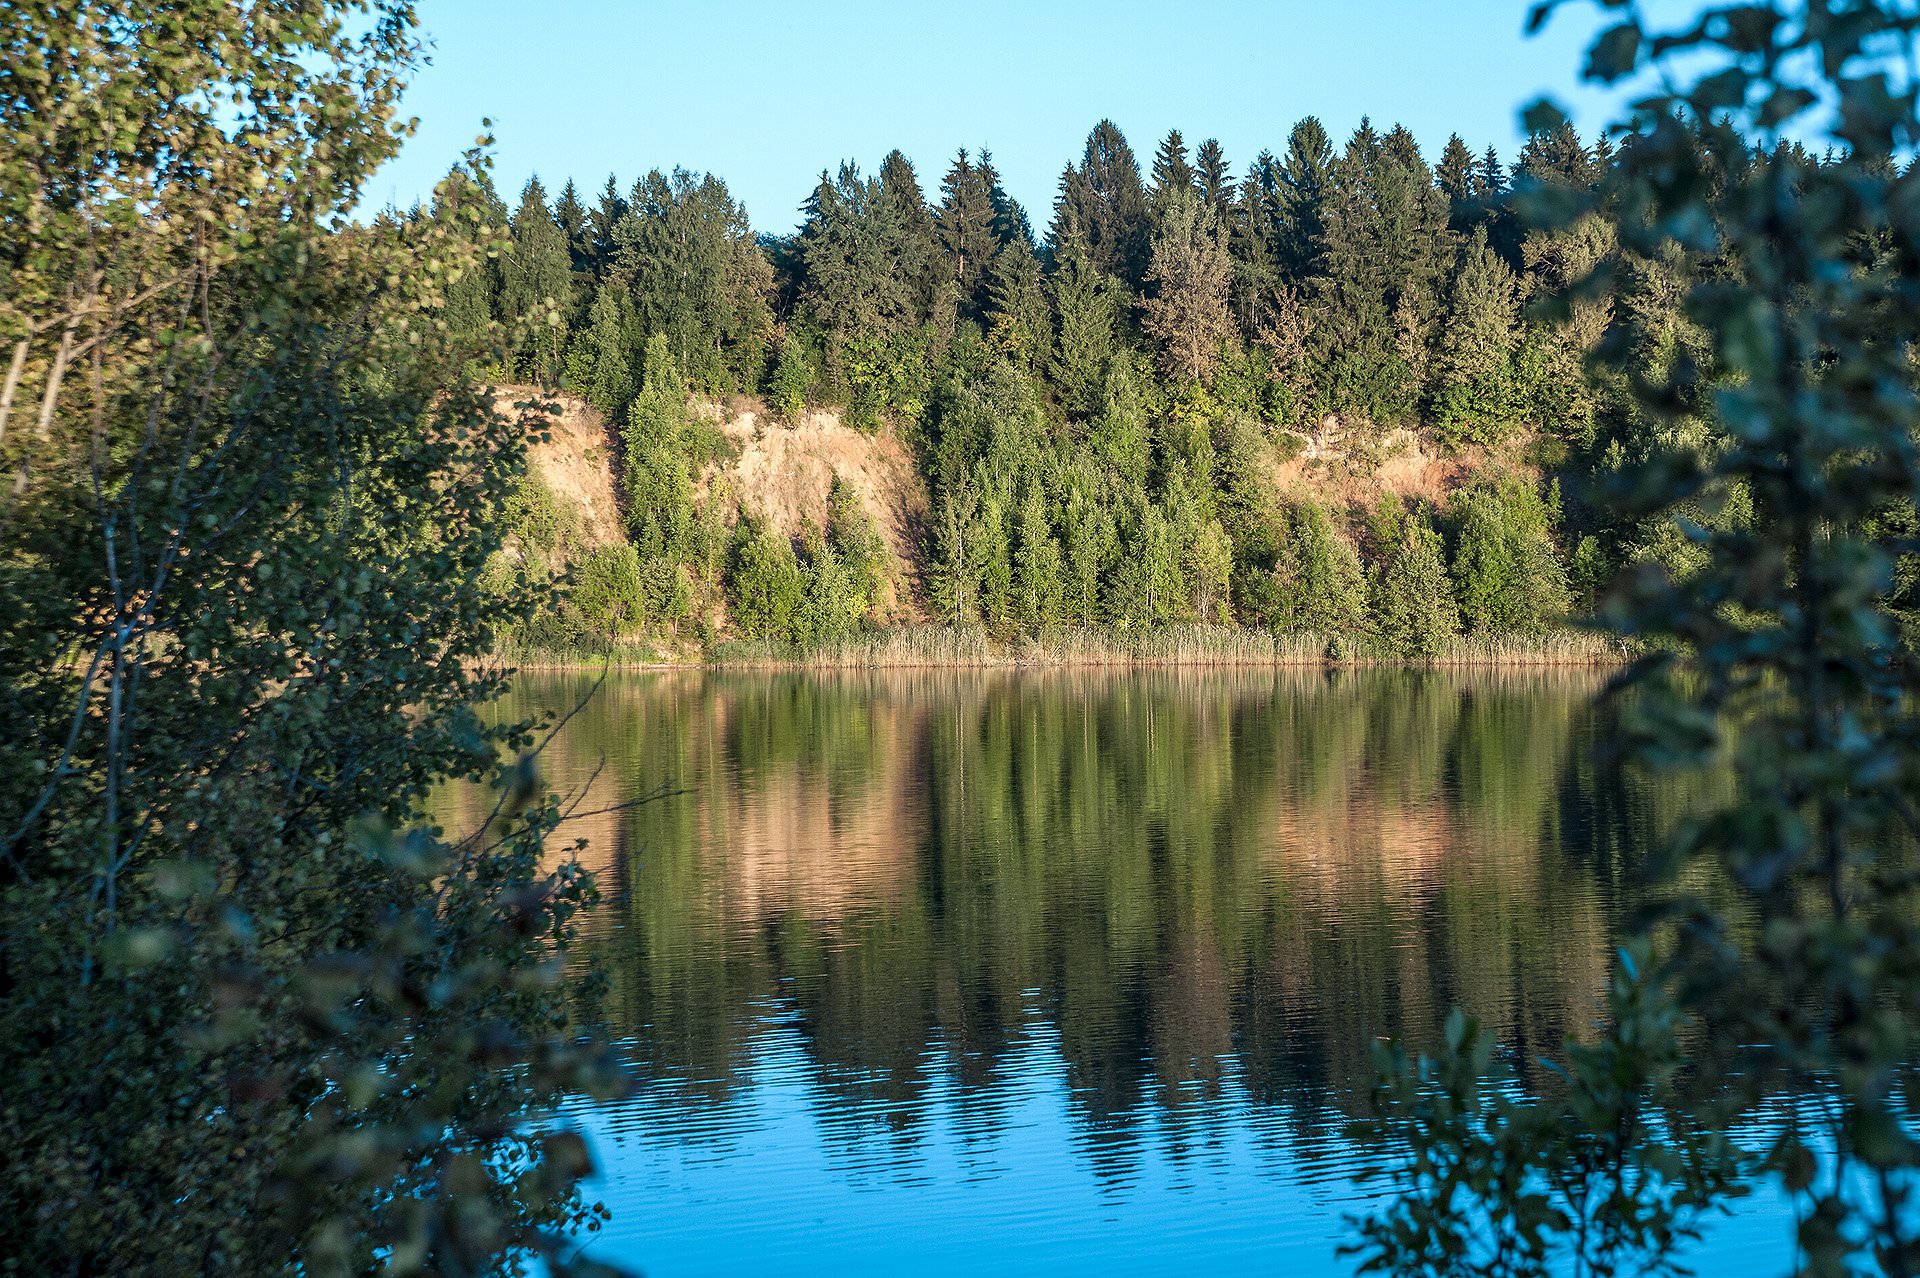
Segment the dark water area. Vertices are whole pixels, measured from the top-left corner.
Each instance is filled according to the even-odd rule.
[[[1451,1006],[1468,1007],[1526,1062],[1593,1022],[1642,856],[1698,797],[1697,788],[1623,773],[1594,758],[1608,721],[1591,703],[1603,677],[1587,672],[1258,671],[615,675],[567,726],[545,757],[549,779],[592,811],[666,787],[679,794],[569,823],[606,895],[587,930],[611,980],[609,1019],[639,1084],[627,1099],[569,1107],[600,1161],[592,1190],[615,1214],[591,1252],[662,1278],[723,1273],[1351,1273],[1335,1251],[1369,1198],[1345,1127],[1364,1111],[1376,1036],[1434,1045]],[[1788,1271],[1793,1263],[1784,1211],[1763,1203],[1715,1225],[1693,1262],[1703,1275]],[[502,713],[567,710],[594,685],[591,676],[525,676]]]

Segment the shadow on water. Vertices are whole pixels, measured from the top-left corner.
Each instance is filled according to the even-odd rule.
[[[573,824],[607,893],[590,944],[612,977],[611,1017],[643,1084],[632,1099],[577,1115],[598,1139],[617,1230],[601,1249],[657,1273],[999,1265],[1149,1272],[1175,1262],[1245,1270],[1277,1262],[1330,1273],[1342,1215],[1362,1202],[1343,1125],[1365,1102],[1376,1035],[1430,1045],[1453,1004],[1473,1008],[1526,1063],[1592,1022],[1640,858],[1694,796],[1594,761],[1606,725],[1593,672],[865,672],[827,675],[686,673],[615,676],[548,753],[559,787],[591,785],[583,810],[673,784],[683,795]],[[590,679],[527,675],[503,713],[567,707]]]

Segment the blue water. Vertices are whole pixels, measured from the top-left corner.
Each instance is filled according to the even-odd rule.
[[[615,682],[549,753],[554,781],[592,788],[586,809],[673,784],[683,795],[579,826],[606,895],[589,946],[611,978],[608,1014],[636,1080],[628,1097],[568,1107],[600,1163],[589,1190],[613,1211],[589,1253],[660,1278],[742,1273],[1352,1274],[1337,1252],[1373,1199],[1346,1127],[1365,1109],[1367,1044],[1384,1032],[1429,1046],[1448,1007],[1466,1004],[1524,1059],[1591,1020],[1632,885],[1634,859],[1685,807],[1689,797],[1597,772],[1591,677],[1311,676],[1269,672],[1196,676],[635,676]],[[1713,1224],[1689,1259],[1707,1276],[1791,1271],[1790,1213],[1764,1198]],[[520,707],[569,705],[576,683],[524,681]]]

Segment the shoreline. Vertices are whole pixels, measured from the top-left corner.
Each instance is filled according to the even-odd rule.
[[[1286,634],[1222,627],[1173,627],[1130,634],[1092,630],[1054,632],[1010,641],[995,641],[983,632],[925,627],[875,632],[805,651],[767,642],[728,642],[701,653],[677,653],[639,644],[614,646],[603,651],[555,649],[502,650],[491,659],[520,671],[630,670],[637,672],[700,671],[997,670],[1239,668],[1338,669],[1618,668],[1630,663],[1636,653],[1624,640],[1592,631],[1563,630],[1537,636],[1490,639],[1458,638],[1436,657],[1412,658],[1371,651],[1365,638]]]

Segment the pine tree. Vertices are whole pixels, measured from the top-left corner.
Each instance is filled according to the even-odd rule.
[[[1055,213],[1053,241],[1056,245],[1071,237],[1080,240],[1095,268],[1137,289],[1148,266],[1151,230],[1147,199],[1136,158],[1118,127],[1103,119],[1089,135],[1081,167],[1068,166],[1063,175]]]
[[[1030,484],[1019,515],[1014,567],[1018,622],[1031,631],[1058,621],[1062,609],[1064,557],[1052,530],[1039,484]]]
[[[792,642],[807,601],[809,581],[788,539],[756,521],[743,519],[737,530],[732,564],[726,581],[734,624],[746,635],[765,640]]]
[[[1056,268],[1050,279],[1056,322],[1056,343],[1048,370],[1069,412],[1089,416],[1098,411],[1104,397],[1108,364],[1115,350],[1119,312],[1115,282],[1101,276],[1078,243],[1071,240],[1055,254]]]
[[[688,388],[663,334],[649,338],[644,356],[640,391],[629,405],[623,440],[626,463],[624,475],[629,535],[643,561],[682,562],[688,554],[695,513],[686,435],[688,404]]]
[[[836,179],[823,171],[818,187],[805,206],[806,218],[800,233],[797,250],[801,273],[800,300],[841,347],[858,336],[885,336],[904,332],[913,326],[917,309],[912,284],[898,275],[889,259],[886,226],[878,213],[881,191],[879,182],[863,179],[855,165],[843,164]]]
[[[594,264],[593,236],[587,211],[580,199],[576,184],[569,179],[554,207],[554,220],[565,238],[568,248],[570,267],[576,278],[590,276]]]
[[[574,351],[569,358],[569,379],[572,389],[611,422],[618,419],[635,390],[628,344],[634,321],[625,289],[611,283],[597,289],[587,329],[576,338]]]
[[[1195,184],[1204,202],[1214,209],[1216,216],[1224,222],[1235,192],[1229,165],[1219,141],[1209,138],[1202,142],[1195,152]]]
[[[1114,358],[1109,363],[1103,391],[1103,406],[1089,429],[1089,441],[1096,456],[1131,489],[1144,491],[1151,463],[1151,445],[1147,416],[1130,358]]]
[[[1411,514],[1399,521],[1398,536],[1374,578],[1372,592],[1372,617],[1376,633],[1387,653],[1409,660],[1431,659],[1442,653],[1461,627],[1442,556],[1440,538],[1421,515]]]
[[[615,228],[628,213],[628,204],[621,192],[615,176],[610,173],[596,205],[587,215],[588,231],[592,241],[593,270],[596,278],[604,280],[611,270],[616,247],[614,240]]]
[[[720,179],[677,169],[670,175],[653,170],[634,185],[628,213],[615,228],[615,274],[629,284],[641,330],[648,338],[662,334],[688,380],[705,391],[716,393],[752,388],[759,380],[773,323],[769,300],[773,286],[772,267],[753,234],[745,211]]]
[[[1005,189],[990,152],[983,147],[976,165],[982,182],[986,186],[993,213],[991,228],[998,245],[1019,243],[1031,251],[1036,247],[1033,232],[1026,212]]]
[[[966,149],[960,150],[942,182],[942,200],[935,214],[936,238],[947,264],[947,276],[957,289],[963,316],[978,318],[985,312],[985,272],[1000,243],[994,231],[995,211],[992,190],[980,168],[973,163]]]
[[[831,483],[828,500],[827,544],[834,552],[851,588],[861,601],[860,613],[864,615],[880,605],[887,576],[887,551],[886,544],[855,487],[842,476],[836,475]]]
[[[1514,478],[1482,483],[1455,495],[1449,509],[1456,526],[1452,577],[1461,620],[1472,633],[1538,633],[1567,612],[1570,601],[1566,572],[1550,535],[1554,511],[1531,484]]]
[[[1053,346],[1052,313],[1042,286],[1040,262],[1026,244],[1016,241],[1002,244],[990,263],[985,277],[986,315],[989,335],[995,347],[1027,374],[1036,377],[1045,369]]]
[[[1227,305],[1232,268],[1211,208],[1189,190],[1166,207],[1155,240],[1147,282],[1151,291],[1143,305],[1143,328],[1157,342],[1161,366],[1168,374],[1196,381],[1207,379],[1218,361],[1220,348],[1233,329]]]
[[[1332,640],[1358,635],[1365,626],[1366,580],[1358,555],[1350,544],[1335,531],[1325,511],[1317,503],[1308,502],[1297,508],[1289,522],[1289,535],[1276,567],[1278,624],[1284,629],[1320,635]]]
[[[1601,170],[1593,154],[1580,139],[1573,125],[1563,120],[1551,128],[1531,134],[1522,149],[1517,171],[1534,181],[1560,185],[1582,190],[1592,187],[1599,179]]]
[[[1490,246],[1486,226],[1479,226],[1463,250],[1453,276],[1447,314],[1443,325],[1433,416],[1444,437],[1456,441],[1493,442],[1511,411],[1511,354],[1516,336],[1517,290],[1512,271]]]
[[[1152,177],[1151,203],[1157,217],[1163,216],[1175,201],[1183,199],[1194,192],[1196,174],[1190,162],[1182,134],[1177,128],[1169,131],[1156,152],[1151,171]]]
[[[520,326],[518,351],[521,369],[545,386],[558,378],[565,340],[564,320],[571,309],[571,273],[565,237],[554,222],[537,176],[528,181],[511,223],[511,243],[505,260],[500,306],[503,319]]]
[[[916,324],[925,322],[932,314],[943,270],[932,211],[927,206],[912,163],[897,149],[889,153],[881,163],[876,211],[887,253],[899,278],[908,286],[914,300],[912,319]]]
[[[1456,215],[1477,198],[1478,161],[1456,132],[1450,136],[1435,171],[1436,184],[1451,203]]]
[[[1329,137],[1319,119],[1309,115],[1296,124],[1290,132],[1288,147],[1271,188],[1275,202],[1271,219],[1276,236],[1275,256],[1285,279],[1301,283],[1322,273],[1325,232],[1325,204],[1336,166]]]

